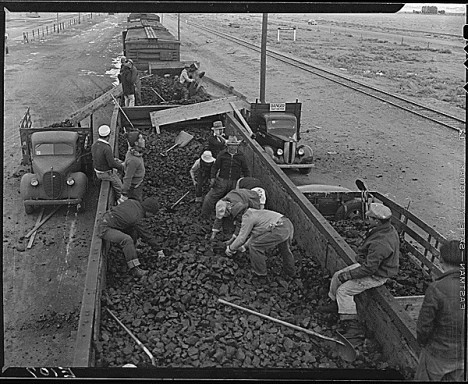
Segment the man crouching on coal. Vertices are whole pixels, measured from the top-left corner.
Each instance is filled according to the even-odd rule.
[[[341,321],[349,333],[359,334],[356,305],[352,297],[368,289],[383,285],[389,278],[398,274],[399,268],[399,254],[400,242],[398,233],[390,222],[392,211],[381,203],[371,203],[369,209],[366,213],[371,227],[356,254],[356,263],[337,271],[332,277],[328,295],[332,301],[331,304],[319,307],[319,312],[338,313]]]
[[[290,248],[294,233],[294,229],[293,225],[289,219],[280,213],[274,211],[263,209],[262,210],[249,208],[247,204],[241,203],[235,203],[231,209],[230,213],[234,220],[241,220],[240,229],[236,237],[231,238],[225,252],[230,257],[234,255],[238,250],[244,253],[248,248],[252,271],[255,275],[261,277],[267,275],[266,252],[278,245],[283,263],[283,271],[288,278],[295,278],[295,260]]]

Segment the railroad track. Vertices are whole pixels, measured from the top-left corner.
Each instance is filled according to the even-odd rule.
[[[316,66],[297,58],[293,58],[274,50],[267,49],[267,56],[273,58],[315,75],[362,93],[386,103],[407,111],[434,122],[447,128],[457,131],[460,137],[466,134],[465,126],[466,124],[465,120],[417,103],[402,97],[354,80],[326,69]],[[257,45],[247,41],[186,20],[186,24],[215,35],[257,52],[261,52],[261,47]]]

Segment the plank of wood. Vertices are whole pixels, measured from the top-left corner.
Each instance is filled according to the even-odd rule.
[[[222,98],[199,103],[187,105],[184,105],[174,109],[167,109],[159,111],[150,112],[150,115],[152,126],[156,128],[168,124],[190,120],[212,115],[225,113],[233,111],[229,103],[234,102],[238,100],[237,96],[232,96],[230,97]]]
[[[58,206],[43,219],[30,230],[25,236],[25,237],[29,237],[39,228],[56,212],[62,207],[60,206]]]
[[[32,234],[29,240],[27,245],[27,249],[29,249],[31,248],[34,241],[35,237],[37,233],[37,230],[35,230]],[[43,207],[40,212],[36,221],[36,226],[41,222],[44,211],[44,207]]]
[[[119,97],[122,93],[122,86],[123,85],[119,84],[82,108],[72,114],[69,118],[74,124],[76,124],[96,111],[106,105],[111,101],[113,97]]]
[[[232,101],[230,104],[237,117],[238,117],[243,124],[245,129],[246,129],[252,137],[253,133],[253,132],[251,128],[240,112]]]

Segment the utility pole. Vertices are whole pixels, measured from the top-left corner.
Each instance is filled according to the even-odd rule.
[[[267,32],[267,28],[268,14],[264,12],[263,17],[262,27],[261,48],[261,57],[260,80],[260,102],[265,104],[265,99],[266,77],[266,50]]]
[[[59,15],[58,11],[56,15],[57,17],[57,33],[59,33]]]
[[[178,13],[178,39],[180,42],[180,13]]]

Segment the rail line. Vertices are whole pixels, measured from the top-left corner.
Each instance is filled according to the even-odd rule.
[[[349,78],[325,69],[316,66],[297,58],[292,58],[275,50],[267,49],[268,56],[305,71],[359,92],[401,109],[405,110],[412,113],[458,132],[460,137],[466,133],[465,127],[466,123],[465,120],[417,103],[397,95],[393,94],[372,86],[353,80]],[[260,52],[261,47],[244,40],[192,22],[186,21],[187,24],[228,40],[244,47]]]

